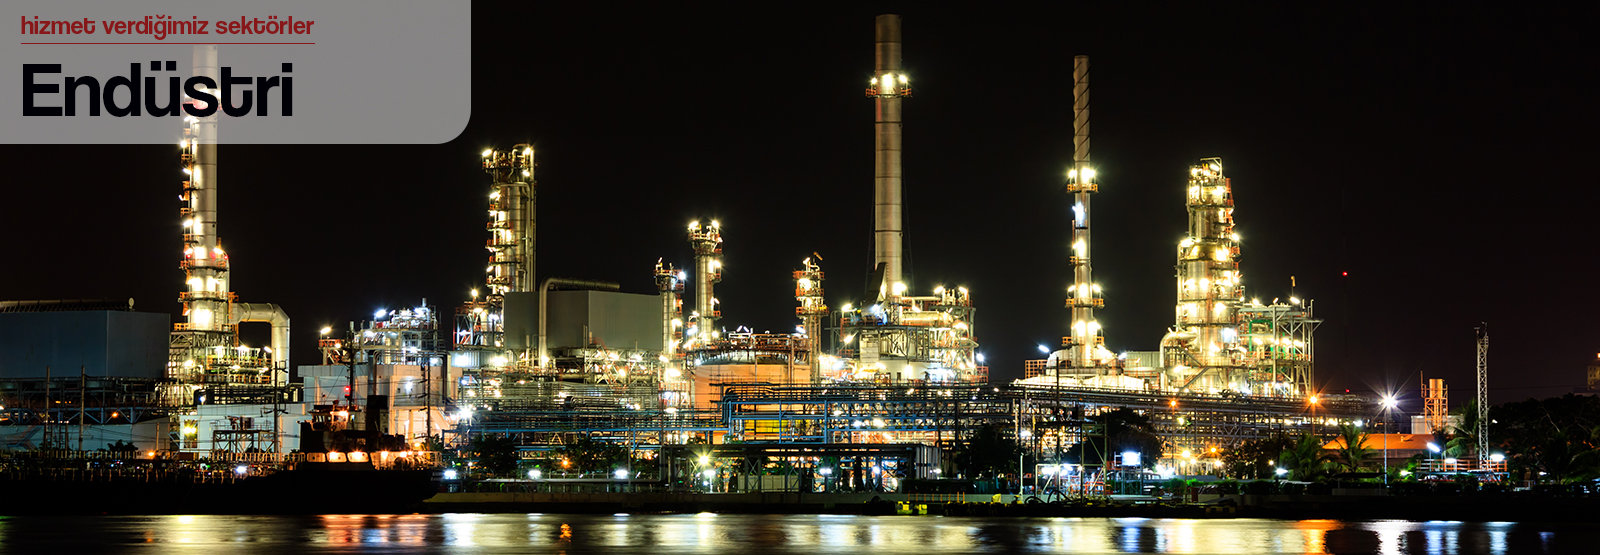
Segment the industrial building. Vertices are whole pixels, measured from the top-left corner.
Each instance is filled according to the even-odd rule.
[[[1184,198],[1189,232],[1178,244],[1175,322],[1159,345],[1121,354],[1108,350],[1095,311],[1106,306],[1091,269],[1091,195],[1101,190],[1090,158],[1088,57],[1075,57],[1073,146],[1062,222],[1070,222],[1073,273],[1065,317],[1072,333],[1044,360],[1030,362],[1024,380],[993,384],[977,352],[974,293],[961,284],[917,285],[905,268],[901,158],[904,105],[913,91],[902,60],[901,18],[887,14],[876,18],[875,64],[865,94],[873,102],[875,145],[872,290],[861,304],[828,305],[821,256],[806,257],[792,273],[797,328],[791,333],[756,333],[731,321],[714,292],[724,273],[723,225],[712,219],[687,224],[688,250],[659,258],[651,271],[657,290],[633,293],[597,276],[554,277],[538,273],[536,150],[526,143],[480,153],[487,184],[467,189],[485,201],[486,226],[483,285],[443,312],[427,303],[383,310],[340,329],[320,329],[321,364],[289,369],[290,318],[277,304],[239,302],[230,287],[229,256],[218,236],[216,118],[186,118],[182,142],[182,320],[167,330],[167,316],[90,306],[78,312],[0,312],[0,390],[4,393],[7,445],[14,449],[72,446],[96,450],[118,437],[145,450],[228,456],[290,453],[298,448],[297,425],[314,412],[333,410],[357,429],[368,425],[403,438],[418,451],[460,449],[478,434],[507,434],[531,457],[577,437],[621,443],[652,456],[674,456],[691,443],[743,444],[727,457],[779,457],[796,468],[819,470],[820,457],[872,457],[874,468],[907,477],[954,477],[950,456],[984,427],[1001,430],[1060,467],[1065,446],[1093,441],[1099,415],[1123,407],[1150,416],[1173,456],[1277,432],[1363,417],[1374,411],[1373,399],[1316,394],[1313,302],[1296,297],[1264,303],[1246,294],[1232,212],[1235,200],[1221,160],[1209,157],[1173,177],[1173,199]],[[269,324],[271,345],[241,344],[238,325]],[[196,47],[196,71],[216,73],[215,47]]]

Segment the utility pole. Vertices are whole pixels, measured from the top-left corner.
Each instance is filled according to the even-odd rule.
[[[51,386],[51,369],[48,365],[45,370],[45,393],[46,393],[44,410],[42,413],[43,418],[44,438],[41,445],[47,447],[51,444],[51,436],[50,415],[52,407]]]
[[[85,428],[86,406],[86,366],[80,366],[80,397],[78,421],[78,450],[81,454],[83,450]]]

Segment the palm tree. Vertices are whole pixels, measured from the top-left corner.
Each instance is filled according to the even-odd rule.
[[[1364,460],[1370,456],[1373,450],[1365,445],[1369,436],[1364,429],[1347,422],[1340,424],[1338,441],[1343,445],[1338,448],[1338,453],[1344,461],[1342,465],[1350,472],[1358,471],[1363,465]]]
[[[1468,403],[1460,409],[1460,425],[1454,426],[1451,432],[1451,438],[1446,442],[1445,451],[1447,456],[1456,457],[1461,457],[1476,451],[1477,442],[1478,416],[1477,404],[1475,400]]]
[[[1309,481],[1321,475],[1325,465],[1331,458],[1323,449],[1321,442],[1311,435],[1303,435],[1288,448],[1283,451],[1279,458],[1280,464],[1291,471],[1290,478],[1299,481]]]

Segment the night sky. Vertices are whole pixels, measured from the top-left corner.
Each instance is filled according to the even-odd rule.
[[[1490,322],[1492,402],[1552,395],[1582,383],[1585,366],[1600,350],[1594,129],[1600,118],[1595,14],[1580,7],[1307,7],[1269,4],[1156,7],[1116,12],[1080,7],[992,10],[880,5],[853,11],[687,11],[664,5],[587,7],[474,4],[474,53],[471,122],[457,139],[445,145],[222,146],[220,157],[222,245],[231,253],[233,286],[242,301],[280,303],[294,320],[295,363],[316,364],[316,329],[427,300],[447,312],[483,282],[487,179],[478,166],[481,149],[534,141],[538,150],[540,275],[616,280],[629,292],[652,293],[655,260],[691,264],[684,228],[690,220],[719,218],[725,233],[725,280],[717,287],[727,325],[782,332],[794,327],[791,273],[813,251],[822,255],[830,306],[861,300],[872,253],[873,102],[862,95],[872,68],[873,15],[903,13],[906,63],[916,95],[905,103],[906,240],[913,293],[962,284],[974,292],[977,338],[997,380],[1020,377],[1022,363],[1067,333],[1069,202],[1062,179],[1071,154],[1071,56],[1092,56],[1093,162],[1103,189],[1093,198],[1095,273],[1108,305],[1098,315],[1111,350],[1154,350],[1173,318],[1175,244],[1183,235],[1187,167],[1204,157],[1221,156],[1233,182],[1247,296],[1266,301],[1292,293],[1316,301],[1319,386],[1331,391],[1400,389],[1415,412],[1419,374],[1446,378],[1456,406],[1472,396],[1475,324]],[[135,297],[140,310],[178,313],[181,283],[178,149],[155,146],[0,146],[7,175],[0,225],[0,299]],[[313,85],[303,83],[295,102],[315,102]],[[265,341],[265,325],[246,335],[253,345]]]

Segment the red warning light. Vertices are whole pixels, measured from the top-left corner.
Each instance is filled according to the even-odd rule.
[[[1341,273],[1343,274],[1342,275],[1347,277],[1348,276],[1348,272],[1346,271]]]

